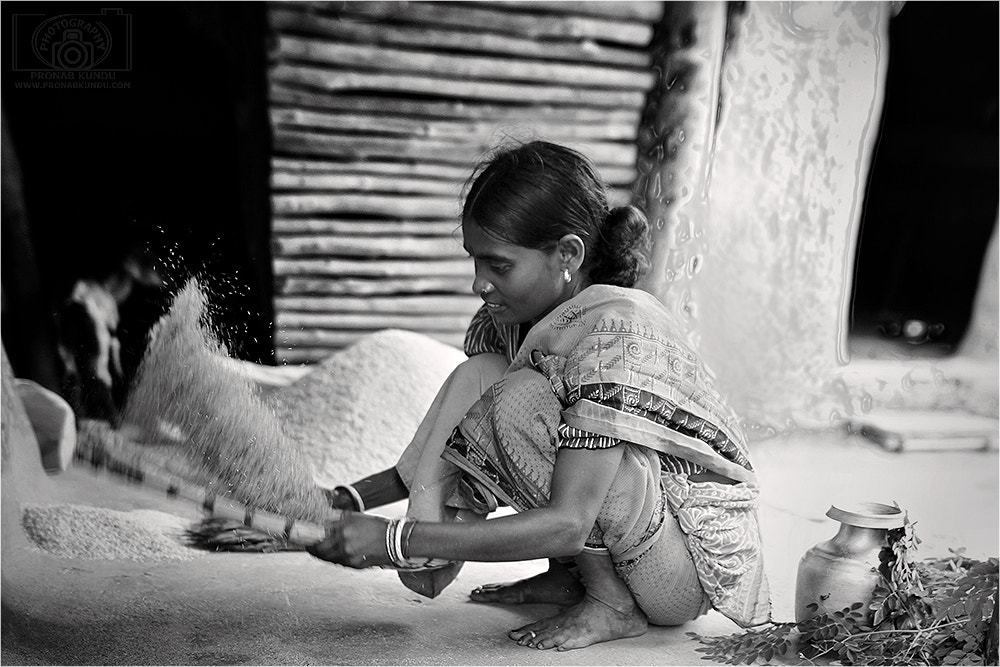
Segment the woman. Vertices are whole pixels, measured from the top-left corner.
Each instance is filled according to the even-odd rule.
[[[432,595],[451,579],[462,561],[514,561],[550,557],[550,570],[523,582],[480,589],[473,600],[551,602],[570,606],[557,614],[508,633],[521,645],[565,650],[644,633],[648,624],[676,625],[695,618],[713,606],[744,626],[768,621],[769,603],[760,551],[755,479],[739,424],[668,311],[651,295],[632,288],[647,267],[648,227],[642,212],[631,206],[609,210],[605,188],[590,161],[575,151],[541,141],[498,152],[476,175],[464,204],[462,225],[465,247],[476,264],[473,290],[485,300],[466,337],[466,351],[473,356],[450,376],[397,468],[331,492],[332,505],[360,510],[409,495],[408,517],[391,521],[349,511],[310,552],[318,557],[353,567],[397,566],[406,585]],[[504,503],[518,512],[486,521],[481,519]]]

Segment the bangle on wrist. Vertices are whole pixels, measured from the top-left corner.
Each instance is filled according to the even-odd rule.
[[[335,487],[335,490],[347,494],[351,499],[354,505],[355,511],[364,512],[366,508],[363,500],[359,492],[351,485],[342,485]]]
[[[393,536],[394,540],[394,547],[395,563],[400,566],[405,566],[405,559],[402,554],[403,545],[402,544],[403,530],[408,522],[406,518],[397,519],[396,529]]]
[[[403,569],[407,569],[411,566],[403,554],[408,542],[409,535],[412,530],[414,521],[405,517],[402,518],[390,519],[386,527],[385,538],[385,545],[388,558],[396,567]]]
[[[396,560],[394,552],[395,550],[395,543],[394,534],[396,526],[394,522],[396,520],[389,519],[386,525],[384,540],[387,557],[391,563],[395,564]]]
[[[400,528],[401,537],[400,556],[403,560],[409,560],[409,541],[413,531],[418,521],[410,518],[405,525]]]
[[[385,540],[385,545],[388,558],[391,563],[399,568],[401,559],[398,553],[397,542],[397,537],[400,523],[400,519],[390,519],[386,527]]]

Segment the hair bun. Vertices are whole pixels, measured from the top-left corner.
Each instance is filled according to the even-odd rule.
[[[625,287],[633,287],[650,268],[649,258],[651,243],[649,225],[645,214],[633,204],[611,208],[605,218],[594,264],[591,270],[591,278],[594,283],[615,285]]]

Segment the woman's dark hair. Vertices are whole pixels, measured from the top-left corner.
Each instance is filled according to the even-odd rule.
[[[647,219],[641,210],[631,205],[609,209],[606,187],[590,160],[577,151],[549,142],[535,141],[499,149],[473,172],[463,210],[463,221],[472,220],[488,234],[506,242],[550,252],[565,234],[576,234],[583,240],[586,252],[583,270],[593,283],[633,287],[649,267],[650,236]]]

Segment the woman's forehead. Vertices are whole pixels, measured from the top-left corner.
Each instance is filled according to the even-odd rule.
[[[468,218],[462,223],[463,235],[463,244],[465,249],[469,254],[477,257],[498,256],[509,256],[517,251],[518,246],[500,239],[488,233],[472,219]]]

